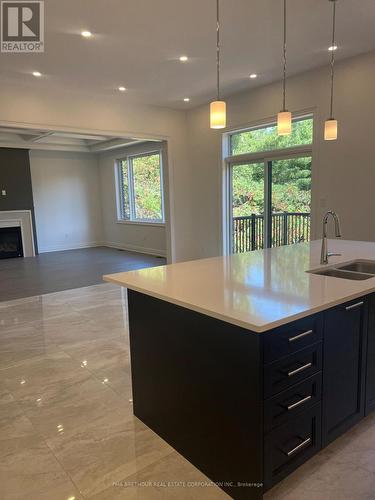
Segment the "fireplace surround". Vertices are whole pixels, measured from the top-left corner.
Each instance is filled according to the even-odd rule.
[[[14,233],[21,234],[20,238],[22,243],[22,257],[35,257],[35,250],[33,228],[32,214],[30,210],[24,210],[2,211],[0,209],[0,230],[14,228],[11,236],[12,242],[13,240],[12,248],[14,248]],[[5,255],[5,251],[3,252],[3,258],[9,258]],[[7,238],[8,244],[10,236],[8,234]],[[18,257],[20,252],[18,251],[16,255]],[[7,233],[2,230],[3,235]],[[2,236],[3,240],[4,236]]]

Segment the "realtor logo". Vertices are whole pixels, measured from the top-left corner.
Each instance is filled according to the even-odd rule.
[[[36,52],[44,52],[44,1],[33,1],[29,0],[19,1],[10,0],[8,1],[1,1],[1,52],[25,53]]]

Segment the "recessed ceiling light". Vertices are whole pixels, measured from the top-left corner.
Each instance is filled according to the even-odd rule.
[[[117,89],[121,92],[125,92],[126,91],[126,87],[122,86],[121,86]]]
[[[183,99],[185,103],[186,102],[190,102],[190,98],[187,97]]]
[[[327,49],[330,51],[335,51],[339,48],[338,47],[337,45],[332,45],[334,46],[331,46]]]
[[[180,56],[179,60],[182,62],[184,62],[188,61],[188,57],[186,56]]]
[[[254,73],[253,73],[248,76],[252,79],[258,78],[257,77],[258,75]]]
[[[35,71],[32,73],[34,77],[40,77],[42,76],[40,72],[39,71]]]
[[[89,31],[82,31],[81,34],[84,38],[90,38],[92,35],[93,34]]]

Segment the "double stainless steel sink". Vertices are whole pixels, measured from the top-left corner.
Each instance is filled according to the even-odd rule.
[[[315,270],[308,271],[309,273],[331,277],[346,279],[351,280],[366,280],[375,277],[375,261],[369,260],[354,260],[356,261],[349,262]]]

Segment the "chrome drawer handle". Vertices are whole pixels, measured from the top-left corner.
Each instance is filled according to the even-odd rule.
[[[309,330],[293,337],[291,337],[289,338],[289,342],[293,342],[300,339],[304,337],[312,334],[313,332],[313,330]]]
[[[311,367],[312,367],[312,363],[310,362],[292,371],[288,372],[288,377],[291,377]]]
[[[312,442],[311,438],[309,437],[297,446],[288,452],[287,451],[287,456],[289,457],[291,456],[303,448],[304,448]]]
[[[288,411],[290,411],[303,404],[308,401],[312,399],[312,396],[310,395],[306,397],[287,407]]]
[[[357,303],[356,303],[346,307],[346,311],[349,311],[360,307],[364,305],[364,302],[362,301]]]

